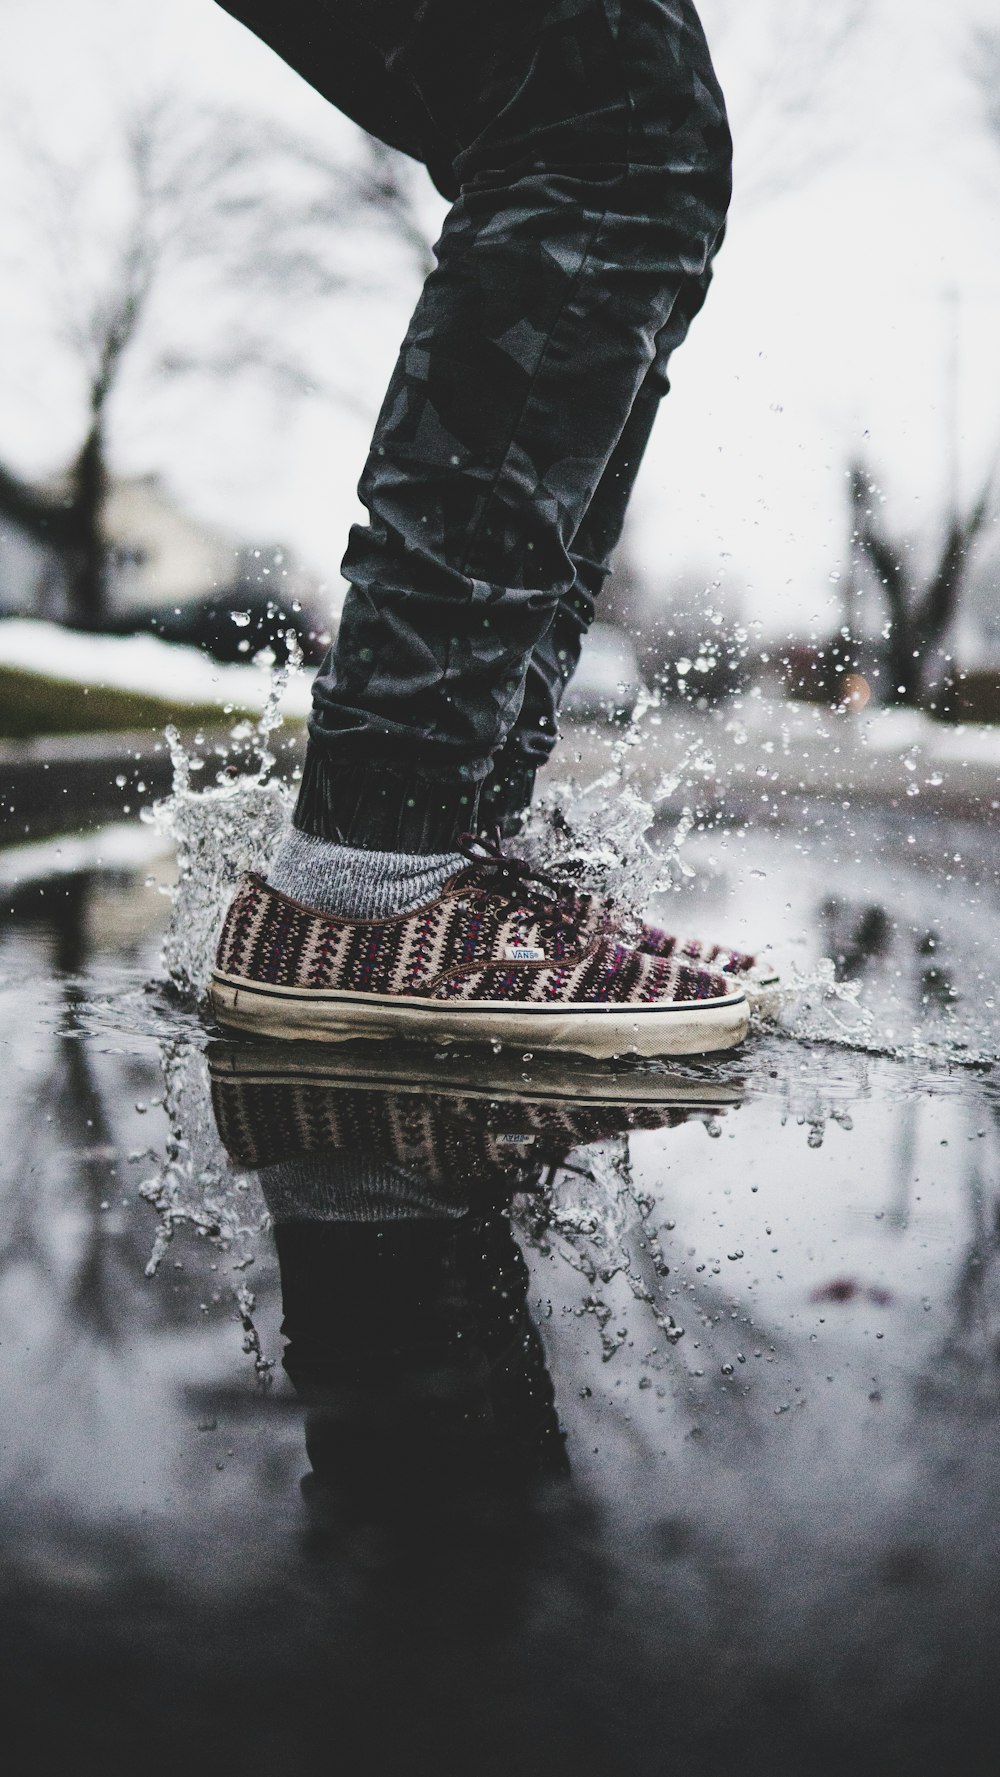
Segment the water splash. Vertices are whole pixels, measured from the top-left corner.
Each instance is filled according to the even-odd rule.
[[[628,1137],[622,1135],[571,1153],[541,1193],[517,1200],[513,1219],[525,1238],[541,1252],[552,1252],[582,1276],[588,1288],[576,1312],[596,1318],[604,1363],[611,1361],[629,1333],[618,1323],[622,1317],[607,1299],[615,1279],[623,1278],[633,1299],[648,1309],[657,1334],[671,1347],[683,1339],[685,1330],[666,1305],[663,1282],[668,1273],[652,1221],[657,1199],[635,1187]]]
[[[284,720],[279,707],[289,681],[302,668],[302,657],[293,630],[287,635],[288,658],[279,668],[272,665],[270,690],[262,713],[256,722],[242,721],[230,733],[234,758],[256,760],[255,770],[241,771],[225,757],[211,788],[194,788],[192,775],[205,769],[206,760],[185,750],[174,727],[165,730],[173,771],[172,792],[140,816],[173,841],[177,851],[178,879],[167,891],[173,902],[171,921],[163,946],[163,961],[170,982],[184,996],[199,1002],[205,998],[222,920],[238,879],[248,871],[265,871],[288,823],[294,798],[290,786],[269,777],[276,761],[269,742]]]
[[[696,876],[697,848],[688,844],[716,827],[728,832],[721,818],[717,760],[703,738],[690,739],[671,768],[654,778],[647,765],[663,747],[658,730],[660,693],[642,691],[629,724],[610,743],[608,768],[583,786],[571,779],[554,783],[542,794],[518,846],[537,862],[617,904],[624,937],[634,937],[655,896],[675,892]],[[238,878],[249,869],[265,871],[290,818],[293,791],[270,776],[275,760],[270,738],[282,723],[279,705],[289,679],[302,665],[295,638],[290,635],[288,662],[275,670],[265,709],[257,723],[241,722],[231,733],[231,748],[209,789],[196,789],[192,780],[208,761],[185,751],[173,729],[167,732],[175,779],[169,796],[142,815],[173,841],[179,857],[171,923],[164,946],[164,964],[171,985],[195,1005],[204,1002],[220,924]],[[913,1022],[902,1007],[873,1006],[870,988],[839,979],[834,961],[824,956],[808,970],[784,965],[779,1030],[788,1039],[933,1065],[983,1066],[997,1060],[997,1049],[983,1044],[981,1031],[966,1038],[952,1020]],[[790,744],[786,728],[779,735],[784,752]],[[673,825],[661,832],[668,807]],[[757,1033],[773,1027],[757,1019]],[[641,771],[643,748],[652,749]]]
[[[270,1222],[259,1185],[252,1174],[234,1170],[219,1139],[212,1110],[207,1065],[203,1049],[190,1043],[163,1044],[161,1054],[164,1084],[164,1104],[170,1131],[158,1169],[139,1186],[139,1194],[155,1211],[157,1223],[145,1276],[155,1277],[179,1229],[193,1229],[225,1256],[236,1278],[230,1283],[235,1315],[243,1330],[243,1350],[253,1358],[257,1378],[268,1381],[275,1361],[266,1356],[252,1315],[256,1302],[243,1274],[255,1260],[258,1240]]]
[[[519,847],[549,870],[569,877],[594,894],[611,897],[625,917],[625,934],[639,926],[653,897],[676,888],[679,880],[695,874],[682,849],[697,823],[707,824],[697,796],[702,783],[714,772],[714,758],[700,740],[688,745],[672,770],[663,774],[648,795],[642,794],[627,776],[630,751],[646,739],[641,719],[657,706],[654,694],[646,694],[621,740],[615,744],[609,769],[582,788],[571,780],[555,782],[541,797],[531,813]],[[665,805],[682,787],[691,793],[691,803],[685,804],[669,838],[663,841],[651,838]]]

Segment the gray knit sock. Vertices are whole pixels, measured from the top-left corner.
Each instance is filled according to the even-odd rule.
[[[386,1223],[402,1220],[460,1218],[469,1206],[457,1187],[452,1198],[424,1177],[418,1164],[411,1169],[368,1156],[329,1149],[296,1159],[276,1162],[259,1169],[258,1176],[272,1220],[276,1223],[309,1221]]]
[[[291,828],[266,875],[269,885],[319,911],[351,919],[386,919],[415,909],[439,896],[449,878],[469,862],[458,852],[426,855],[369,850],[336,843]]]

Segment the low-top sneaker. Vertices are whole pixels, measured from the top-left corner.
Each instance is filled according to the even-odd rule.
[[[221,1026],[282,1038],[333,1041],[422,1037],[438,1044],[520,1044],[527,1050],[570,1052],[595,1057],[688,1055],[730,1049],[743,1040],[749,1025],[749,1006],[741,983],[732,975],[677,955],[660,958],[617,939],[590,899],[565,893],[562,885],[518,859],[493,851],[475,857],[447,883],[440,896],[416,910],[387,919],[357,920],[322,913],[279,892],[256,874],[244,879],[226,916],[211,985],[212,1007]]]
[[[681,938],[649,923],[644,923],[635,946],[645,953],[662,959],[681,958],[695,966],[705,966],[722,972],[740,983],[752,1012],[765,1019],[776,1017],[782,1004],[781,978],[767,957],[694,938]]]
[[[580,888],[577,879],[583,875],[582,861],[571,855],[557,860],[560,893],[565,906],[572,905],[578,931],[582,934],[628,932],[627,942],[639,952],[665,960],[673,958],[719,971],[739,982],[752,1012],[762,1019],[776,1018],[783,1001],[780,976],[767,956],[746,952],[718,943],[706,942],[697,938],[682,938],[650,922],[643,922],[634,931],[635,915],[627,915],[611,896]],[[499,860],[505,857],[500,830],[477,836],[476,845],[482,853]]]

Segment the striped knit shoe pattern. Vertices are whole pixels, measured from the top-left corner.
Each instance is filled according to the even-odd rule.
[[[383,1171],[418,1177],[438,1201],[461,1200],[471,1188],[480,1202],[494,1190],[504,1198],[512,1191],[531,1187],[543,1169],[561,1165],[570,1151],[626,1132],[679,1126],[696,1111],[651,1105],[561,1104],[508,1099],[493,1103],[456,1094],[412,1093],[293,1079],[247,1081],[211,1068],[212,1101],[219,1135],[233,1163],[250,1170],[343,1153]]]
[[[694,966],[703,966],[720,971],[739,982],[745,994],[751,1011],[761,1018],[774,1019],[782,1006],[781,977],[766,958],[695,939],[681,939],[651,924],[644,924],[636,947],[644,953],[662,959],[682,959]]]
[[[383,920],[350,920],[322,914],[270,888],[259,875],[244,879],[225,919],[212,981],[212,1007],[221,1026],[270,1036],[325,1041],[422,1037],[439,1045],[497,1043],[608,1058],[623,1054],[658,1056],[702,1053],[731,1048],[746,1036],[750,1014],[742,987],[731,977],[678,956],[659,958],[632,949],[594,921],[592,904],[565,892],[561,884],[496,847],[469,841],[470,862],[434,901],[410,913]]]
[[[671,959],[721,972],[739,983],[751,1011],[766,1019],[776,1018],[782,1003],[780,976],[766,958],[695,938],[683,939],[649,922],[644,922],[632,943],[637,952],[664,960]],[[620,923],[614,901],[573,891],[580,932],[610,932]]]
[[[647,921],[629,941],[638,952],[664,960],[681,960],[690,965],[722,972],[739,984],[752,1011],[762,1018],[775,1018],[782,1004],[780,977],[768,958],[691,938],[680,938]],[[583,861],[570,850],[559,857],[556,866],[560,874],[564,898],[574,904],[580,929],[589,933],[621,929],[624,922],[613,899],[605,895],[587,893],[575,886],[574,879],[584,874]],[[562,816],[556,823],[557,834],[572,836],[568,824]],[[495,848],[499,843],[499,828],[493,834],[480,842]]]
[[[683,939],[649,922],[643,922],[637,936],[629,940],[638,952],[664,960],[671,959],[721,972],[738,982],[747,1000],[750,1011],[765,1019],[775,1019],[782,1005],[780,976],[766,958],[695,938]],[[579,931],[590,934],[612,932],[623,924],[613,899],[585,894],[567,886],[565,893],[572,898]]]

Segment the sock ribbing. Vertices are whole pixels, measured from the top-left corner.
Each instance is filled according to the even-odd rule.
[[[409,912],[439,896],[448,880],[468,863],[461,853],[420,854],[368,850],[325,840],[293,828],[287,835],[266,876],[270,886],[319,911],[351,919],[388,918]]]
[[[467,1212],[465,1200],[448,1201],[442,1192],[436,1194],[417,1166],[411,1170],[371,1157],[334,1150],[274,1163],[260,1169],[258,1175],[274,1223],[312,1221],[359,1223],[382,1223],[419,1219],[458,1219]]]

